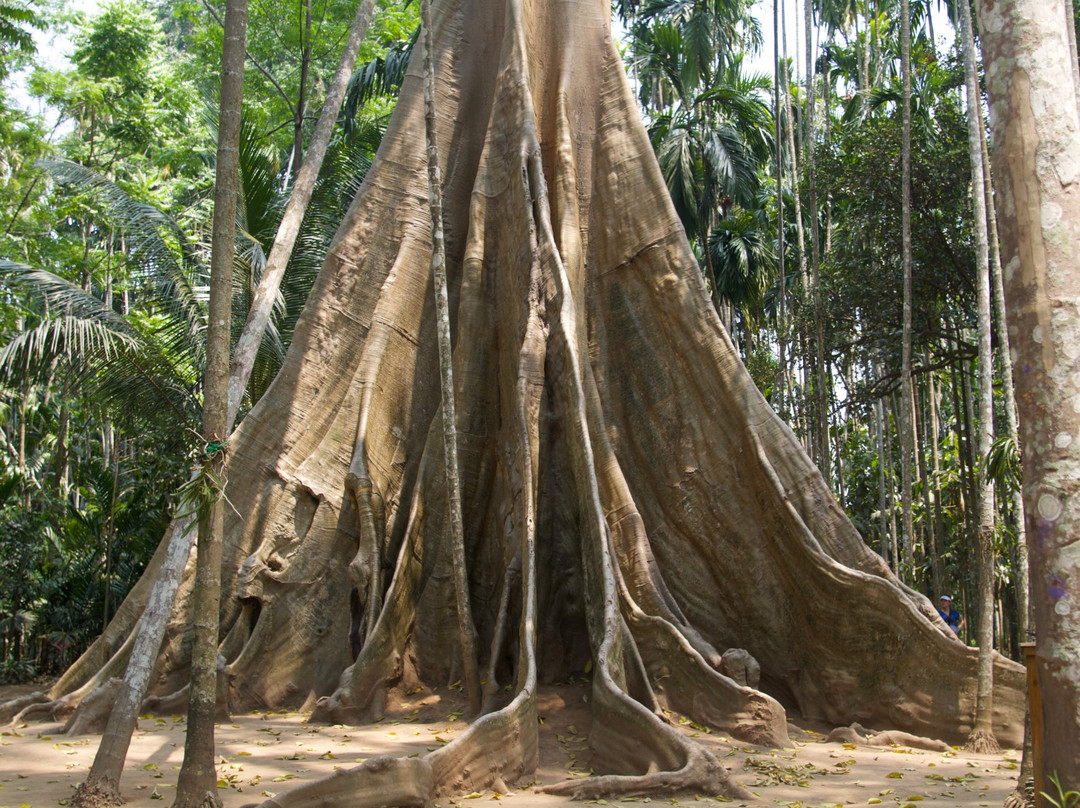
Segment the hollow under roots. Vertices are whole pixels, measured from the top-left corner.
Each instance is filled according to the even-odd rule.
[[[447,0],[436,5],[433,34],[462,485],[470,595],[488,710],[457,740],[417,761],[373,762],[266,805],[363,804],[362,794],[400,795],[397,805],[514,782],[537,767],[537,685],[591,669],[591,767],[599,776],[548,789],[580,796],[687,790],[743,796],[719,762],[663,719],[669,709],[753,743],[782,746],[787,740],[785,704],[812,719],[886,727],[957,741],[973,726],[975,652],[953,641],[928,601],[901,585],[852,528],[798,442],[757,391],[716,317],[653,155],[610,35],[606,0]],[[278,378],[231,439],[228,513],[223,559],[222,674],[230,709],[314,707],[313,721],[360,722],[382,714],[388,688],[453,682],[461,673],[445,506],[421,89],[416,56],[378,156],[331,246]],[[120,650],[138,614],[143,584],[99,643],[61,680],[53,697],[84,684]],[[161,652],[153,691],[176,693],[187,676],[188,575]],[[999,657],[995,672],[995,733],[1013,742],[1022,728],[1023,670]],[[752,680],[760,670],[760,690],[732,681],[732,664]]]

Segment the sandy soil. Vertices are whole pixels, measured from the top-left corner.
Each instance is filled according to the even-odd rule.
[[[792,808],[872,804],[909,806],[1000,806],[1014,787],[1020,755],[1012,751],[999,755],[973,755],[960,752],[939,753],[899,748],[865,748],[826,742],[821,734],[792,727],[792,747],[778,750],[750,747],[682,720],[680,729],[710,748],[727,766],[735,779],[759,797],[753,805],[783,805]],[[307,725],[303,714],[280,712],[239,716],[217,728],[219,793],[226,808],[240,808],[379,754],[420,755],[454,739],[463,729],[460,693],[422,691],[403,698],[392,717],[365,727]],[[35,808],[64,805],[90,768],[99,736],[64,737],[59,724],[35,724],[6,728],[0,737],[0,808]],[[533,793],[533,786],[588,775],[587,737],[590,720],[584,683],[542,690],[541,767],[533,783],[521,783],[505,794],[486,792],[450,801],[467,807],[497,801],[519,808],[546,808],[567,803],[566,799]],[[183,751],[185,725],[183,716],[142,718],[131,746],[121,788],[130,805],[171,805]],[[713,795],[689,795],[654,800],[671,804],[717,801]],[[595,802],[626,808],[651,801],[647,797]]]

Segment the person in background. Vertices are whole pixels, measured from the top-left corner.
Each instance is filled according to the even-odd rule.
[[[939,614],[946,623],[954,632],[959,637],[961,631],[965,625],[965,621],[962,615],[953,607],[952,598],[948,595],[942,595],[939,599],[939,603],[938,610]]]

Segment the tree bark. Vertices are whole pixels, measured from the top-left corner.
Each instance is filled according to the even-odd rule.
[[[902,137],[901,148],[902,176],[902,253],[903,275],[902,354],[900,406],[901,501],[902,509],[902,549],[898,576],[909,583],[913,577],[913,507],[912,466],[914,451],[912,405],[912,327],[913,313],[912,290],[911,181],[911,21],[909,0],[901,0]]]
[[[229,384],[229,418],[230,430],[235,422],[276,297],[324,160],[360,47],[373,16],[375,0],[360,0],[338,66],[332,79],[304,161],[298,172],[258,286],[254,295],[244,328],[234,350],[233,369]]]
[[[455,602],[465,686],[471,713],[476,714],[481,710],[481,694],[476,655],[468,573],[466,566],[462,518],[453,360],[443,227],[442,183],[437,142],[436,115],[430,0],[422,0],[421,12],[424,35],[424,95],[428,190],[431,221],[432,245],[431,272],[434,284],[441,380],[441,418]]]
[[[1019,421],[1016,406],[1012,358],[1008,333],[1002,266],[990,161],[985,134],[985,125],[981,102],[977,107],[979,118],[980,144],[988,225],[990,266],[999,361],[1007,435],[1019,447]],[[1021,642],[1027,642],[1034,638],[1034,628],[1031,614],[1029,572],[1023,499],[1020,488],[1012,487],[1009,494],[1014,520],[1016,551],[1012,572],[1016,597],[1018,634]]]
[[[247,0],[228,0],[225,15],[211,257],[210,295],[203,391],[203,437],[206,443],[199,490],[193,495],[200,513],[192,615],[193,639],[184,757],[178,780],[174,808],[205,808],[222,805],[217,794],[214,723],[217,707],[222,544],[224,536],[223,502],[225,467],[224,443],[228,430],[228,396],[232,286],[237,202],[239,191],[239,154],[247,21]]]
[[[1075,102],[1074,65],[1067,35],[1061,23],[1065,13],[1063,0],[979,0],[978,9],[989,96],[996,188],[1001,196],[1001,229],[1010,338],[1017,360],[1014,367],[1023,443],[1024,498],[1037,632],[1037,666],[1044,704],[1054,708],[1044,711],[1044,771],[1057,774],[1064,789],[1080,788],[1080,695],[1075,667],[1080,651],[1075,612],[1080,594],[1080,556],[1076,540],[1080,528],[1077,509],[1080,469],[1074,443],[1080,435],[1075,364],[1080,337],[1080,281],[1076,251],[1080,233],[1080,114]]]
[[[983,140],[979,109],[981,102],[976,71],[970,6],[960,2],[960,24],[958,33],[964,66],[967,107],[968,139],[972,181],[973,228],[976,246],[976,280],[978,351],[978,454],[976,466],[978,609],[977,637],[979,647],[978,704],[975,728],[967,743],[969,749],[983,753],[1000,751],[992,728],[993,684],[992,657],[993,653],[994,573],[996,564],[994,551],[995,497],[993,481],[986,472],[986,464],[993,440],[993,362],[991,349],[990,278],[987,220],[981,144]]]
[[[957,741],[974,716],[975,652],[952,640],[927,599],[904,587],[856,533],[792,433],[763,400],[720,325],[637,113],[601,0],[508,1],[446,0],[433,7],[432,33],[450,310],[456,313],[454,361],[466,553],[479,649],[496,648],[495,671],[511,686],[494,707],[451,743],[400,770],[413,784],[429,771],[431,800],[530,777],[536,766],[538,688],[591,666],[591,767],[603,776],[570,781],[555,790],[590,796],[684,789],[746,798],[717,761],[657,714],[666,708],[755,743],[786,744],[786,715],[774,696],[737,684],[719,671],[725,651],[743,649],[759,662],[765,686],[807,715],[834,723],[867,722]],[[223,601],[227,696],[237,709],[314,706],[313,721],[358,721],[393,711],[392,689],[444,685],[455,672],[454,592],[439,411],[440,398],[421,58],[416,54],[373,167],[332,243],[279,375],[231,438],[229,498],[244,518],[227,510],[223,573],[235,595]],[[373,630],[353,660],[348,603],[368,579],[350,578],[349,565],[369,551],[346,481],[357,450],[369,471],[387,581]],[[1024,679],[1019,665],[998,659],[998,735],[1019,741]],[[172,629],[161,657],[159,690],[181,681],[188,665],[182,631]],[[332,780],[314,789],[329,799]]]
[[[777,334],[779,371],[777,383],[778,391],[776,409],[782,418],[788,418],[787,399],[787,298],[785,256],[783,181],[783,146],[780,83],[781,65],[780,38],[781,0],[773,0],[774,48],[774,74],[773,78],[775,173],[777,189],[777,260],[779,284],[779,300],[777,322]]]

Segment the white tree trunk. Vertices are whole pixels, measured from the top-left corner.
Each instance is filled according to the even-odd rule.
[[[979,0],[978,9],[990,106],[996,188],[1001,196],[1000,210],[1006,298],[1023,444],[1024,490],[1032,589],[1037,625],[1037,665],[1044,706],[1044,771],[1057,774],[1066,790],[1080,788],[1080,670],[1080,633],[1077,629],[1080,589],[1080,458],[1077,447],[1080,436],[1080,379],[1077,375],[1080,339],[1080,116],[1075,102],[1074,67],[1064,20],[1064,0]]]

